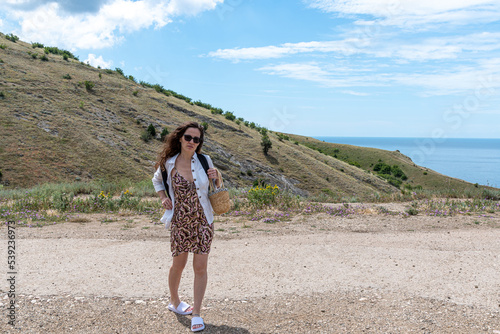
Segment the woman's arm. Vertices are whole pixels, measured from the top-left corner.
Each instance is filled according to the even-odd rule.
[[[164,208],[168,210],[172,209],[172,203],[170,198],[168,198],[163,181],[161,170],[162,169],[158,168],[153,177],[152,180],[155,190],[159,196],[162,204]]]
[[[215,169],[214,165],[210,157],[210,156],[206,155],[207,159],[209,167],[209,168],[207,171],[208,177],[214,179],[215,179],[215,183],[216,187],[218,187],[220,186],[219,173],[217,169]]]

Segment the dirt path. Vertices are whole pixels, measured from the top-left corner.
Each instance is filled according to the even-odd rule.
[[[485,217],[413,217],[405,219],[393,216],[363,215],[346,218],[312,215],[274,224],[245,221],[240,218],[218,219],[209,265],[209,281],[203,313],[208,326],[205,332],[218,333],[314,333],[369,332],[500,333],[500,218],[496,215]],[[19,272],[16,289],[22,294],[18,299],[17,330],[8,327],[5,320],[0,327],[14,332],[143,333],[188,333],[189,317],[177,317],[165,311],[168,298],[166,274],[171,260],[168,239],[168,231],[140,216],[128,217],[93,215],[75,218],[76,223],[68,223],[40,228],[18,228],[17,235]],[[181,292],[187,302],[192,302],[192,270],[188,267],[183,277]],[[6,288],[2,288],[2,312],[7,305]]]

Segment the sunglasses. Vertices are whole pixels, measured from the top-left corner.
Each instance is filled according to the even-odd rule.
[[[185,141],[190,142],[192,139],[195,144],[201,143],[200,142],[200,137],[193,137],[190,135],[186,135],[186,134],[183,136]]]

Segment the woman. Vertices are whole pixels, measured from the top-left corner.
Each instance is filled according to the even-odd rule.
[[[201,150],[204,138],[204,129],[197,122],[189,122],[180,126],[168,136],[155,166],[156,171],[152,180],[155,190],[160,197],[162,204],[166,211],[161,220],[167,227],[171,226],[171,247],[173,262],[169,272],[168,281],[170,293],[170,302],[168,309],[176,313],[184,315],[192,314],[191,331],[199,331],[205,328],[203,320],[200,316],[201,307],[207,284],[207,263],[214,231],[213,224],[214,215],[208,196],[209,178],[218,179],[218,174],[209,156],[205,155],[209,168],[206,173],[197,155]],[[181,301],[178,294],[178,290],[182,273],[188,259],[188,252],[193,252],[194,286],[194,303],[193,307]],[[165,168],[168,173],[167,184],[169,193],[167,197],[162,177],[161,168]]]

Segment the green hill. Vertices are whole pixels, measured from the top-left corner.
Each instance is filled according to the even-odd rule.
[[[94,68],[75,59],[71,53],[56,48],[44,49],[41,45],[9,40],[0,33],[0,159],[1,183],[7,188],[28,187],[47,182],[63,182],[100,180],[113,181],[121,180],[142,181],[151,178],[155,159],[161,145],[159,138],[164,128],[171,131],[181,123],[191,120],[208,123],[207,138],[204,148],[224,175],[226,184],[233,187],[248,187],[261,180],[302,195],[324,194],[333,198],[350,197],[369,200],[375,196],[399,193],[399,188],[419,187],[443,192],[448,189],[465,190],[475,188],[469,183],[448,177],[416,165],[407,157],[397,152],[326,143],[307,137],[268,132],[272,147],[267,156],[262,152],[260,127],[241,119],[232,119],[231,115],[211,106],[175,93],[160,86],[137,82],[120,71]],[[373,171],[375,166],[381,163],[403,172],[406,178]],[[157,137],[146,142],[145,131],[152,123]]]

